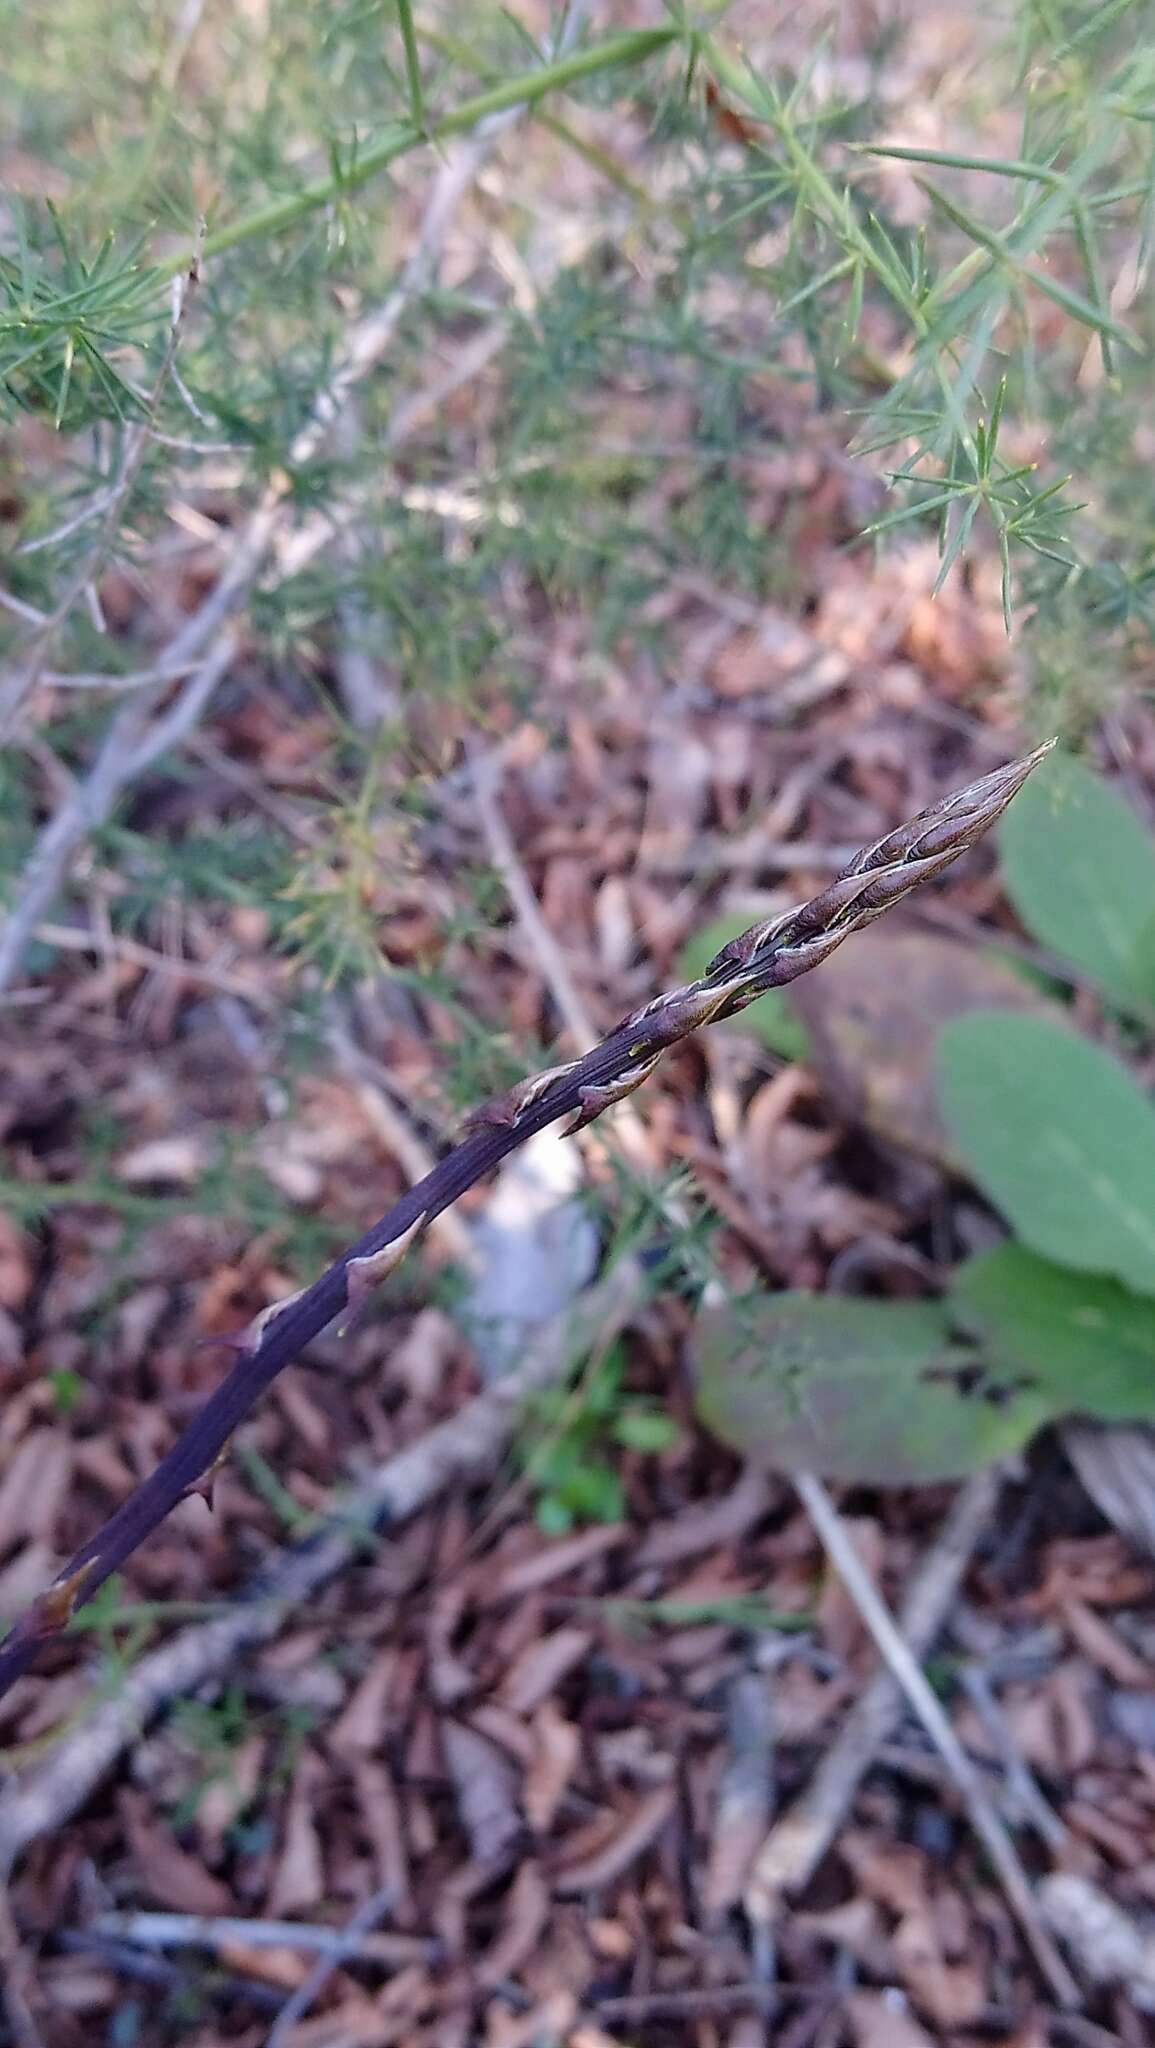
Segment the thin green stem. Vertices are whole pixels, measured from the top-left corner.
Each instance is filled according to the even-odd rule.
[[[398,11],[404,51],[407,81],[410,98],[410,117],[414,127],[424,134],[427,130],[427,120],[421,76],[417,39],[411,0],[398,0]]]
[[[427,141],[440,142],[467,131],[491,115],[522,105],[533,106],[552,91],[562,90],[605,71],[638,63],[676,42],[680,31],[672,27],[628,31],[529,70],[475,95],[430,122],[427,131],[410,123],[399,124],[369,147],[344,171],[311,181],[289,197],[272,201],[206,236],[201,254],[205,261],[246,242],[277,234],[332,201],[362,186],[396,160]],[[188,267],[191,253],[186,250],[162,264],[159,275],[170,278]]]
[[[849,149],[856,154],[880,156],[909,162],[983,172],[1022,180],[1042,182],[1052,186],[1062,183],[1062,174],[1045,165],[1021,159],[999,159],[958,152],[919,148],[871,142],[848,144]]]

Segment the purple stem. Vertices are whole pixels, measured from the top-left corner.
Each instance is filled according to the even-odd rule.
[[[149,1476],[96,1533],[75,1552],[56,1578],[58,1587],[83,1571],[71,1607],[82,1606],[148,1537],[210,1467],[238,1425],[274,1379],[348,1304],[347,1264],[352,1260],[378,1252],[399,1238],[421,1216],[429,1220],[449,1207],[530,1137],[559,1118],[581,1109],[581,1089],[606,1084],[620,1070],[628,1048],[646,1039],[646,1029],[621,1026],[519,1116],[515,1126],[480,1128],[448,1154],[290,1305],[271,1320],[257,1348],[243,1354]],[[0,1648],[0,1697],[28,1668],[41,1645],[58,1634],[63,1621],[47,1617],[38,1601],[15,1624]]]

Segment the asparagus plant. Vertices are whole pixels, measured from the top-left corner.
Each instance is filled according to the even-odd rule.
[[[183,1497],[209,1487],[235,1429],[276,1376],[335,1318],[354,1312],[370,1290],[394,1270],[428,1224],[537,1132],[565,1117],[572,1134],[642,1085],[669,1048],[704,1026],[734,1015],[762,995],[819,965],[836,947],[966,852],[997,820],[1053,741],[937,802],[863,850],[818,895],[779,916],[759,922],[723,947],[700,978],[662,994],[625,1019],[585,1056],[533,1075],[472,1113],[465,1138],[310,1286],[265,1310],[234,1343],[237,1356],[230,1370],[152,1473],[77,1552],[16,1622],[0,1648],[0,1695],[27,1669],[41,1647],[59,1636],[72,1616],[148,1537]]]

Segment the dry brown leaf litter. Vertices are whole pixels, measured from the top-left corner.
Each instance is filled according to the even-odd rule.
[[[657,1394],[680,1421],[676,1446],[654,1460],[621,1454],[626,1519],[546,1544],[522,1489],[457,1494],[366,1554],[235,1677],[236,1728],[216,1747],[186,1714],[145,1735],[113,1783],[25,1859],[12,1891],[45,2043],[70,2048],[134,2014],[141,2042],[170,2041],[178,2001],[198,2000],[197,2042],[263,2040],[276,2001],[304,1978],[301,1952],[244,1935],[166,1950],[95,1932],[102,1915],[162,1912],[340,1927],[377,1885],[389,1887],[388,1942],[340,1963],[293,2043],[362,2044],[688,2048],[911,2048],[1142,2040],[1133,1987],[1145,1979],[1155,1901],[1155,1580],[1142,1554],[1109,1532],[1056,1454],[1042,1449],[969,1575],[954,1639],[989,1671],[1010,1740],[1061,1824],[1059,1847],[1023,1832],[1024,1852],[1078,1926],[1111,1924],[1122,1960],[1100,1971],[1084,2020],[1047,2011],[1000,1897],[915,1726],[906,1723],[862,1789],[834,1851],[763,1952],[739,1910],[748,1868],[770,1817],[806,1780],[872,1666],[859,1623],[785,1488],[739,1471],[694,1429],[680,1368],[681,1310],[663,1303],[629,1339],[630,1385]],[[871,564],[842,545],[870,514],[871,483],[797,418],[790,448],[748,464],[757,519],[794,518],[794,604],[761,606],[686,574],[651,603],[681,651],[677,678],[663,678],[629,636],[607,657],[577,615],[532,623],[540,691],[532,720],[486,705],[504,761],[503,803],[521,860],[595,1024],[605,1027],[669,979],[681,945],[708,914],[797,896],[856,844],[1013,749],[1020,696],[990,563],[931,598],[938,560],[919,542]],[[0,1038],[5,1171],[31,1183],[85,1176],[81,1116],[107,1101],[127,1131],[115,1168],[123,1187],[191,1195],[191,1212],[147,1222],[133,1243],[112,1317],[103,1318],[107,1273],[123,1234],[97,1203],[59,1208],[41,1231],[0,1219],[0,1604],[18,1607],[151,1465],[219,1369],[203,1339],[232,1331],[291,1288],[277,1237],[196,1212],[196,1188],[222,1126],[290,1204],[347,1231],[395,1197],[404,1175],[349,1079],[318,1071],[288,1105],[277,1097],[275,1020],[287,980],[259,914],[243,907],[149,934],[163,965],[130,950],[64,955],[30,1033],[16,1012]],[[719,1251],[734,1278],[813,1287],[867,1239],[926,1261],[949,1204],[941,1176],[896,1176],[863,1127],[886,1122],[838,1095],[836,1048],[820,1073],[776,1066],[747,1043],[680,1050],[641,1102],[657,1157],[690,1168],[724,1219]],[[344,1343],[324,1338],[243,1432],[306,1515],[362,1463],[416,1439],[475,1388],[474,1362],[450,1318],[402,1298]],[[333,792],[324,719],[285,715],[269,680],[257,678],[206,733],[209,763],[191,785],[156,781],[140,798],[154,831],[226,817],[255,794],[301,820]],[[442,956],[461,868],[486,858],[459,761],[461,711],[421,706],[413,752],[441,764],[425,838],[408,844],[383,825],[373,915],[387,962]],[[234,1463],[207,1507],[189,1501],[125,1574],[124,1600],[225,1601],[284,1538],[283,1524]],[[550,1039],[558,1023],[540,967],[510,924],[451,955],[462,999],[497,1027]],[[844,1504],[860,1550],[893,1600],[940,1526],[944,1495],[858,1495]],[[432,1144],[450,1128],[438,1047],[404,1004],[370,1016],[371,1049]],[[637,1632],[611,1603],[750,1596],[816,1617],[809,1635],[757,1638],[722,1621]],[[92,1679],[72,1643],[0,1706],[3,1741],[20,1753],[78,1710]],[[605,431],[687,434],[690,402],[625,396]],[[990,1725],[956,1692],[955,1723],[997,1789],[1012,1787]],[[986,859],[950,885],[953,913],[1006,923]],[[673,461],[652,491],[655,526],[694,477]],[[1136,711],[1127,732],[1141,773],[1155,765],[1155,721]],[[57,1413],[51,1375],[79,1377],[73,1412]],[[252,993],[250,1030],[236,1029],[236,984]],[[93,906],[117,888],[97,867],[86,882]]]

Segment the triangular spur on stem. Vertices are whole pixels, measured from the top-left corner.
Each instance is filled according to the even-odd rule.
[[[347,1288],[346,1316],[339,1331],[342,1336],[347,1335],[359,1317],[374,1288],[379,1285],[399,1267],[426,1220],[424,1212],[403,1233],[376,1252],[348,1259],[345,1269]]]

